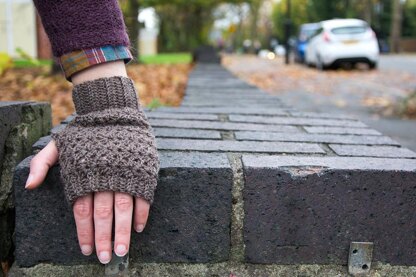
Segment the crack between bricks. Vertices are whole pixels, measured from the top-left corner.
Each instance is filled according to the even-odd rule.
[[[241,161],[242,154],[228,153],[227,156],[232,169],[233,175],[232,198],[232,209],[231,220],[230,239],[231,243],[229,257],[229,261],[233,263],[240,263],[244,262],[244,256],[245,248],[243,234],[244,210],[243,195],[244,183],[243,170],[242,159]]]

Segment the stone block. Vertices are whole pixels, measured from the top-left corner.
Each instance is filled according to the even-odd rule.
[[[247,140],[270,141],[278,141],[299,142],[322,143],[352,144],[373,145],[399,145],[399,143],[386,136],[352,135],[326,134],[319,134],[297,133],[294,134],[284,133],[262,132],[248,131],[236,131],[235,136],[237,140]]]
[[[226,154],[194,153],[196,152],[180,153],[160,152],[161,162],[160,178],[155,194],[155,202],[151,207],[149,220],[143,233],[133,233],[130,254],[131,262],[186,262],[193,263],[220,262],[228,260],[230,245],[231,190],[233,179],[232,172]],[[29,170],[30,156],[17,167],[14,181],[16,205],[16,261],[18,266],[27,267],[44,262],[69,265],[91,263],[98,263],[96,256],[86,257],[82,255],[79,249],[72,212],[65,200],[59,176],[59,166],[54,166],[50,171],[44,184],[34,191],[25,191],[24,186]]]
[[[230,121],[235,122],[259,123],[268,124],[280,124],[289,125],[322,126],[337,126],[348,127],[363,128],[367,126],[363,123],[358,121],[353,120],[331,119],[308,118],[304,118],[298,117],[299,118],[275,117],[258,116],[238,115],[230,115]]]
[[[295,133],[300,131],[297,127],[293,126],[276,125],[256,124],[239,123],[231,122],[214,122],[202,121],[180,120],[156,119],[150,119],[151,125],[155,127],[161,127],[184,128],[196,129],[219,130],[254,130],[263,131],[286,132]]]
[[[406,159],[335,157],[255,156],[246,154],[243,158],[245,184],[244,189],[244,227],[245,261],[251,263],[306,264],[346,264],[351,241],[366,241],[374,243],[373,261],[388,263],[395,265],[415,265],[416,245],[415,241],[416,221],[414,214],[416,207],[416,159]]]
[[[190,150],[210,152],[214,151],[219,152],[251,152],[274,153],[312,153],[325,154],[324,150],[316,144],[306,143],[274,142],[265,142],[243,141],[233,141],[203,140],[177,139],[159,138],[157,140],[157,147],[161,150]]]
[[[329,146],[337,155],[342,156],[359,156],[380,157],[403,158],[416,158],[416,153],[406,148],[390,146],[376,146],[354,145],[342,145],[330,144]]]
[[[173,113],[197,113],[195,112],[204,113],[227,114],[242,114],[265,115],[277,115],[284,116],[288,114],[286,110],[279,109],[273,108],[275,109],[256,109],[248,107],[203,107],[199,108],[191,107],[180,107],[176,108],[168,107],[161,107],[157,109],[157,111]]]
[[[315,127],[304,126],[303,128],[309,133],[315,133],[315,134],[319,133],[326,134],[340,134],[347,135],[345,134],[356,135],[381,135],[381,133],[373,129],[365,128],[354,128],[334,127],[323,127],[319,126]]]
[[[158,118],[175,119],[179,119],[200,120],[209,120],[213,121],[218,120],[218,116],[217,115],[209,114],[203,114],[197,113],[188,114],[178,113],[179,114],[174,113],[152,112],[154,111],[150,112],[147,112],[146,115],[150,118]]]

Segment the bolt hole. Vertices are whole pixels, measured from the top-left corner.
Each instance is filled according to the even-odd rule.
[[[362,267],[363,270],[368,270],[368,265],[366,264],[365,263]]]
[[[355,249],[351,252],[354,254],[358,253],[358,251],[359,250]]]

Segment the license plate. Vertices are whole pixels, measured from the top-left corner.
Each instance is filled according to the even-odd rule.
[[[355,44],[359,41],[355,40],[346,40],[342,42],[345,44]]]

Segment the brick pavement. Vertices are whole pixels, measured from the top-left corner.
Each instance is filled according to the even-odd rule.
[[[198,65],[191,74],[182,107],[164,107],[146,112],[154,129],[161,158],[161,173],[149,222],[143,234],[133,234],[132,262],[186,262],[190,263],[225,262],[293,264],[346,264],[350,241],[370,241],[375,243],[374,261],[399,265],[416,265],[416,221],[414,214],[416,207],[416,154],[357,120],[346,116],[303,112],[282,103],[277,96],[269,95],[237,78],[219,65]],[[18,168],[15,182],[17,210],[16,251],[17,263],[22,266],[32,266],[39,263],[79,264],[97,261],[95,257],[85,258],[79,252],[71,211],[64,205],[57,166],[51,171],[44,187],[34,192],[24,192],[23,185],[28,172],[29,156]],[[34,151],[41,149],[50,139],[46,137],[34,145]],[[71,118],[51,131],[58,133]]]

